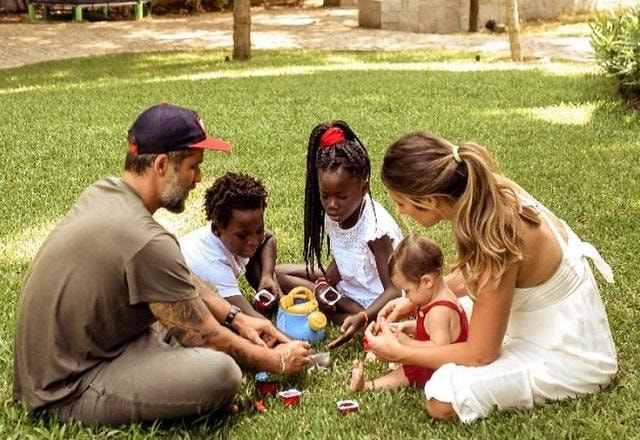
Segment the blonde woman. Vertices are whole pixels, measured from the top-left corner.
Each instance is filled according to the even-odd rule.
[[[469,294],[474,302],[467,341],[457,344],[425,347],[418,350],[403,345],[388,324],[408,316],[415,307],[405,298],[396,299],[382,309],[377,322],[370,325],[365,333],[373,352],[382,360],[404,363],[437,370],[425,387],[427,413],[435,419],[458,419],[466,423],[486,416],[494,406],[500,409],[531,407],[535,404],[596,392],[609,383],[617,370],[617,358],[605,311],[587,259],[591,259],[609,283],[613,281],[612,271],[593,246],[580,240],[569,227],[517,185],[499,174],[491,157],[483,147],[470,143],[456,146],[431,134],[413,133],[398,139],[386,152],[380,176],[401,213],[408,214],[427,229],[441,221],[450,221],[458,256],[446,281],[458,296]]]

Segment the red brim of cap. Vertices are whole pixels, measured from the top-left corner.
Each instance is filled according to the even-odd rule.
[[[206,139],[197,143],[189,145],[190,148],[197,148],[213,150],[225,152],[229,152],[232,148],[231,144],[222,140],[211,137],[207,137]]]

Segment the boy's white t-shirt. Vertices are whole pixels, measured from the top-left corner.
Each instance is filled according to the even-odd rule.
[[[386,235],[390,238],[394,250],[403,238],[399,227],[393,218],[383,206],[367,196],[364,200],[364,205],[360,217],[355,225],[349,229],[343,229],[335,222],[325,215],[325,229],[330,239],[331,251],[342,279],[336,287],[342,294],[367,308],[381,295],[384,289],[378,273],[375,257],[368,244]]]
[[[212,232],[210,221],[208,224],[189,233],[179,240],[182,253],[190,270],[202,280],[216,288],[220,296],[224,298],[241,294],[238,282],[239,277],[245,273],[249,259],[236,256],[228,250],[218,236]]]

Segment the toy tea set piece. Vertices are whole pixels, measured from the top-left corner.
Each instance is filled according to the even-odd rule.
[[[333,306],[342,298],[342,294],[337,291],[336,289],[330,286],[318,295],[320,300],[329,306]],[[316,288],[319,286],[317,284]]]
[[[371,351],[371,347],[365,335],[362,339],[363,348],[366,354],[365,355],[365,361],[367,362],[371,362],[377,360],[377,356]]]
[[[347,415],[357,413],[359,409],[359,403],[355,400],[340,400],[336,402],[339,414],[344,416]]]
[[[310,363],[306,373],[310,374],[316,372],[331,373],[331,358],[329,352],[322,352],[318,353],[314,353],[310,355]]]
[[[260,372],[255,375],[255,388],[258,395],[262,396],[273,395],[277,394],[280,388],[280,384],[276,381],[272,379],[266,372]]]
[[[254,406],[257,412],[263,413],[267,411],[267,409],[263,400],[259,399],[255,399],[257,400],[254,400]]]
[[[315,298],[312,291],[304,287],[300,286],[293,289],[286,295],[282,296],[279,302],[279,308],[277,313],[276,324],[277,328],[293,339],[300,340],[304,340],[313,343],[321,341],[325,336],[325,330],[327,323],[327,318],[319,309],[318,301]]]
[[[254,297],[255,301],[255,307],[259,312],[264,313],[268,312],[272,309],[275,304],[276,297],[269,291],[265,289],[261,289],[256,293]]]
[[[284,406],[294,406],[299,404],[300,400],[301,392],[294,388],[295,389],[291,389],[277,393],[281,398],[282,402]]]
[[[314,353],[309,356],[311,365],[323,368],[331,368],[330,356],[330,352],[321,352],[319,353]]]

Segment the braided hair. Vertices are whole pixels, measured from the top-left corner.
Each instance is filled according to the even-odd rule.
[[[267,205],[266,202],[267,192],[260,181],[246,174],[228,172],[217,179],[206,191],[204,205],[207,220],[210,220],[216,226],[222,228],[226,228],[230,223],[234,209],[241,210],[265,209]]]
[[[304,243],[303,254],[309,275],[313,272],[316,261],[321,271],[325,273],[321,260],[322,247],[325,235],[324,224],[324,216],[325,212],[321,202],[318,178],[318,171],[334,172],[341,168],[348,172],[353,177],[369,182],[371,171],[370,159],[364,145],[346,122],[338,120],[330,123],[323,123],[316,126],[311,133],[308,144],[305,195],[304,230]],[[325,135],[332,131],[338,134],[334,139],[336,143],[325,141]],[[330,242],[327,236],[327,256],[330,252]]]

